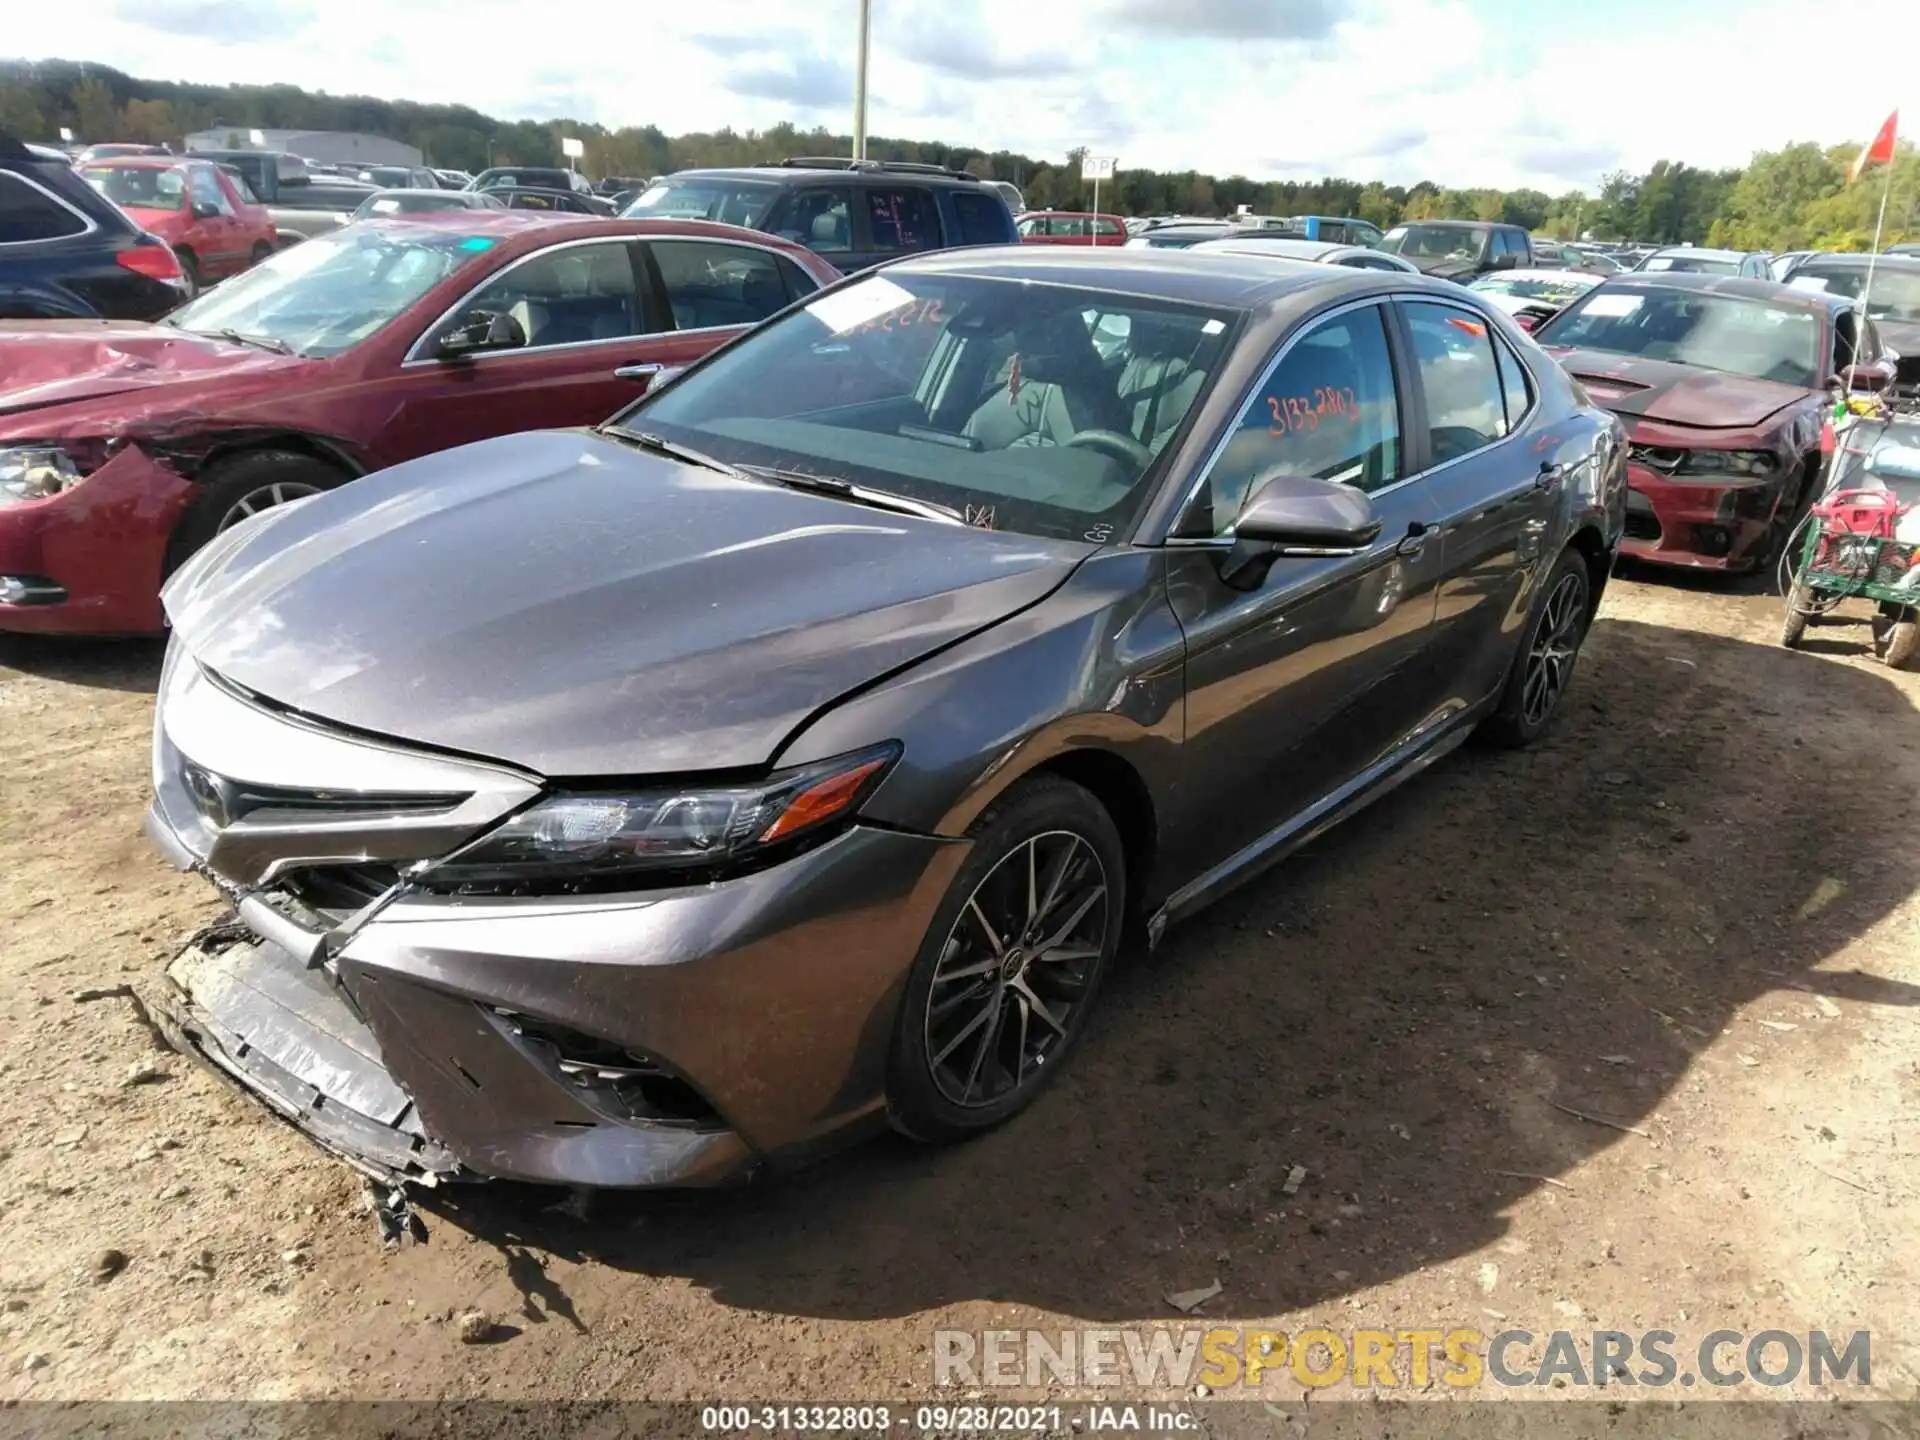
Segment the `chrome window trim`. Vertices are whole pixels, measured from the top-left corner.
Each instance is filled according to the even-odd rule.
[[[1,172],[9,178],[34,190],[80,220],[85,228],[79,232],[20,241],[0,241],[0,248],[10,248],[82,239],[99,231],[101,227],[92,217],[55,192],[48,189],[30,176],[14,171]]]
[[[593,244],[649,242],[658,239],[729,246],[789,259],[816,281],[816,292],[826,287],[786,251],[749,241],[698,235],[658,235],[648,232],[582,237],[557,243],[519,257],[474,285],[444,311],[415,338],[400,366],[402,370],[423,366],[437,366],[445,363],[433,355],[420,353],[428,338],[479,294],[527,262],[569,249]],[[750,328],[742,325],[640,331],[632,335],[503,350],[472,355],[461,363],[480,363],[486,360],[548,354],[679,336],[711,334]]]
[[[1366,306],[1382,307],[1395,302],[1423,301],[1462,310],[1487,325],[1490,335],[1498,333],[1490,312],[1428,291],[1389,290],[1354,299],[1320,313],[1286,340],[1251,385],[1243,391],[1232,413],[1236,421],[1296,345],[1322,323]],[[1233,428],[1223,430],[1184,497],[1173,510],[1159,541],[1135,541],[1143,545],[1183,548],[1223,548],[1234,539],[1232,530],[1208,537],[1176,537],[1172,533],[1193,504],[1233,437]],[[1533,391],[1533,404],[1518,423],[1493,443],[1407,475],[1377,490],[1362,492],[1370,501],[1395,492],[1414,481],[1427,479],[1463,462],[1492,452],[1512,441],[1538,410],[1542,391],[1537,378],[1515,347],[1511,347],[1527,372]],[[1400,435],[1403,456],[1408,445],[1404,425]],[[1382,327],[1389,326],[1391,317],[1381,316]]]

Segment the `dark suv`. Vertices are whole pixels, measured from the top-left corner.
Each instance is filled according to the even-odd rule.
[[[652,184],[622,213],[629,217],[721,220],[778,235],[816,251],[845,273],[860,270],[911,254],[953,247],[1019,243],[1011,210],[996,189],[964,172],[923,164],[801,157],[770,165],[676,172]]]
[[[1529,232],[1520,226],[1496,222],[1436,220],[1403,223],[1389,230],[1375,248],[1404,257],[1429,275],[1462,282],[1496,270],[1530,268],[1534,262]]]
[[[180,304],[189,294],[181,266],[167,243],[145,231],[83,180],[65,160],[38,155],[11,137],[0,133],[0,319],[157,319]]]

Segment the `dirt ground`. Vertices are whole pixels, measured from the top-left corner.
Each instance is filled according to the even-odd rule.
[[[1920,1395],[1920,1027],[1920,683],[1864,656],[1865,627],[1815,630],[1805,654],[1780,649],[1775,598],[1642,576],[1615,581],[1558,731],[1522,756],[1464,750],[1124,969],[1071,1071],[1023,1118],[973,1145],[935,1153],[883,1138],[807,1171],[720,1194],[613,1197],[580,1220],[533,1190],[469,1190],[429,1214],[429,1241],[383,1252],[354,1176],[220,1082],[157,1047],[125,998],[78,995],[156,976],[181,937],[216,910],[208,886],[169,871],[140,836],[157,648],[147,644],[0,644],[0,1398],[563,1397],[834,1399],[927,1397],[934,1330],[1136,1324],[1615,1329],[1871,1330],[1875,1392]],[[463,1345],[448,1315],[473,1306],[501,1322],[492,1344]],[[1186,1318],[1164,1296],[1218,1281],[1223,1293]],[[1302,1394],[1282,1370],[1267,1393]]]

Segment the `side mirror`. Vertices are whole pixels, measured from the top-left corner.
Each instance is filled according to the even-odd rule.
[[[1895,377],[1895,365],[1883,359],[1868,364],[1849,366],[1831,379],[1830,386],[1858,393],[1878,394],[1889,388]]]
[[[1506,253],[1493,257],[1491,265],[1492,270],[1503,270],[1520,268],[1521,256],[1511,253]]]
[[[529,338],[520,323],[509,314],[474,310],[466,316],[461,324],[441,337],[436,351],[442,359],[456,358],[476,353],[523,347]]]
[[[1382,525],[1366,494],[1352,487],[1312,477],[1283,475],[1273,478],[1246,501],[1234,524],[1235,545],[1221,574],[1228,584],[1249,586],[1260,582],[1275,559],[1350,556],[1363,550],[1378,538]]]
[[[195,219],[211,219],[216,218],[221,214],[220,207],[210,202],[194,202],[191,207],[191,213]]]

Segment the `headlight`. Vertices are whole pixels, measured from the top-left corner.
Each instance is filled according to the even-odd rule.
[[[759,859],[773,859],[851,819],[897,757],[899,746],[891,744],[776,773],[762,781],[735,785],[696,785],[621,793],[556,794],[543,799],[415,878],[434,888],[534,886],[544,889],[600,888],[613,881],[672,871],[707,873]]]
[[[84,474],[75,458],[58,446],[25,446],[0,449],[0,505],[44,498],[59,493],[79,481]]]
[[[1690,451],[1681,473],[1697,475],[1721,475],[1764,476],[1772,474],[1778,466],[1778,458],[1770,451],[1694,449]]]

